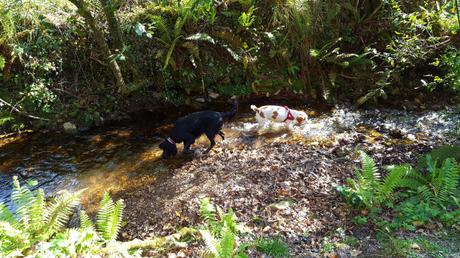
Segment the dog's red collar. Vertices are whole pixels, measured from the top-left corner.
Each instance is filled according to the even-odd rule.
[[[166,140],[170,143],[174,145],[176,145],[175,141],[173,140],[172,140],[169,136]]]
[[[282,122],[284,122],[288,120],[294,120],[294,116],[292,114],[290,110],[287,106],[284,106],[285,110],[286,108],[287,114],[286,119]]]

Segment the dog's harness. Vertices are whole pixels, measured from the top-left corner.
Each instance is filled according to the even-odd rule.
[[[173,140],[172,140],[169,136],[166,140],[170,143],[174,145],[176,145],[175,141]]]
[[[286,122],[288,120],[294,120],[294,116],[292,114],[290,110],[287,106],[284,106],[285,110],[286,108],[287,114],[286,119],[282,122]]]

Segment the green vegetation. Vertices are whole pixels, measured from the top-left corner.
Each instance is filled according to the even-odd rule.
[[[201,200],[200,207],[200,215],[204,221],[203,229],[199,230],[207,248],[203,255],[205,257],[229,258],[230,257],[248,257],[246,253],[247,249],[254,248],[260,252],[271,257],[287,257],[289,252],[288,246],[278,238],[270,239],[257,239],[251,242],[241,242],[239,235],[242,233],[246,233],[243,225],[236,222],[236,217],[231,209],[227,212],[223,212],[221,208],[212,204],[209,198],[205,198]]]
[[[79,227],[68,228],[69,221],[73,214],[79,202],[79,196],[82,191],[73,194],[65,192],[51,200],[46,200],[43,189],[32,191],[27,187],[21,186],[16,176],[12,181],[14,186],[11,198],[11,210],[5,203],[0,203],[0,257],[30,256],[37,257],[69,257],[119,255],[127,257],[140,257],[143,249],[153,249],[159,251],[167,250],[172,247],[186,247],[187,243],[199,239],[204,240],[205,246],[203,257],[248,257],[245,252],[249,248],[255,248],[259,251],[271,257],[286,257],[288,253],[288,246],[278,238],[274,239],[258,239],[252,242],[241,243],[240,234],[245,232],[243,225],[236,222],[236,217],[232,210],[225,213],[219,207],[212,204],[209,198],[201,199],[200,214],[204,222],[199,231],[200,235],[196,234],[197,230],[190,228],[183,228],[171,236],[154,238],[150,240],[135,240],[128,242],[118,242],[117,238],[122,226],[122,214],[124,206],[123,200],[113,201],[106,192],[100,203],[95,224],[83,209],[79,213]],[[37,182],[31,182],[30,186],[35,186]]]
[[[59,125],[66,121],[71,121],[82,127],[101,124],[104,120],[122,119],[129,110],[154,107],[166,103],[182,105],[200,97],[210,102],[212,94],[247,96],[253,94],[295,94],[320,101],[333,102],[344,100],[362,104],[390,97],[408,99],[421,96],[428,91],[459,92],[459,56],[455,40],[459,27],[456,5],[454,0],[420,1],[382,0],[368,1],[321,1],[299,0],[267,1],[251,0],[225,1],[170,1],[44,0],[17,1],[5,0],[0,3],[0,85],[0,127],[6,131],[19,130],[32,125],[37,127]]]
[[[438,221],[450,226],[455,225],[460,227],[460,192],[458,188],[460,180],[460,170],[454,158],[447,158],[440,163],[438,159],[434,160],[430,155],[426,155],[426,171],[416,170],[409,165],[389,166],[388,173],[382,181],[375,162],[369,156],[361,152],[363,166],[362,170],[356,172],[356,179],[349,179],[349,186],[336,186],[338,191],[353,208],[370,210],[369,217],[358,216],[354,218],[356,224],[365,224],[371,221],[384,230],[404,228],[408,230],[415,230],[417,226],[421,226],[434,221]],[[393,220],[389,221],[380,219],[383,206],[392,210]],[[395,189],[406,189],[400,192]],[[434,153],[440,153],[437,149]]]
[[[121,218],[124,205],[122,199],[115,204],[106,193],[100,205],[96,224],[97,230],[88,216],[83,210],[80,214],[80,228],[66,229],[69,219],[78,203],[80,192],[72,194],[66,192],[50,201],[46,201],[43,190],[33,191],[19,184],[17,177],[14,177],[14,187],[11,198],[14,209],[9,210],[5,204],[0,204],[0,221],[1,225],[0,236],[0,255],[9,257],[32,254],[43,256],[69,256],[73,257],[97,253],[108,243],[115,240],[121,226]]]
[[[345,199],[350,206],[360,211],[364,216],[356,216],[353,220],[357,225],[373,224],[376,228],[382,241],[386,246],[387,253],[391,250],[391,256],[411,256],[414,251],[409,247],[415,243],[426,246],[423,249],[436,249],[434,256],[440,256],[443,251],[441,247],[434,245],[427,246],[427,241],[418,241],[401,240],[391,235],[395,232],[400,230],[413,231],[420,227],[433,228],[438,222],[456,231],[460,230],[460,191],[459,187],[460,179],[460,169],[456,160],[451,156],[455,156],[459,153],[444,151],[456,148],[452,146],[444,146],[431,152],[437,158],[435,159],[430,155],[426,155],[422,160],[426,162],[424,168],[415,169],[408,165],[388,166],[388,173],[382,181],[375,162],[368,156],[361,152],[363,168],[356,173],[356,179],[350,179],[348,186],[336,186],[337,190]],[[370,212],[361,212],[367,208]]]
[[[27,187],[21,186],[15,176],[13,180],[14,186],[11,198],[12,209],[8,208],[6,204],[0,203],[0,257],[9,257],[25,256],[40,257],[77,257],[95,255],[99,256],[110,255],[119,255],[135,257],[140,255],[139,248],[150,249],[160,249],[172,243],[180,243],[181,238],[194,234],[194,230],[185,228],[174,235],[166,237],[161,237],[146,241],[118,242],[116,240],[122,225],[122,213],[124,206],[122,199],[114,203],[107,192],[101,201],[95,224],[83,210],[79,213],[80,223],[79,228],[67,228],[69,220],[78,204],[80,192],[72,194],[66,192],[48,201],[45,197],[43,190],[32,191]],[[32,181],[32,185],[37,184]]]

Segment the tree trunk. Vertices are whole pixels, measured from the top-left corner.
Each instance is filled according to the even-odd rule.
[[[92,32],[96,42],[100,47],[105,60],[107,61],[115,79],[117,88],[118,88],[118,92],[122,93],[126,93],[126,85],[124,81],[122,73],[118,64],[116,60],[111,60],[111,52],[109,47],[106,41],[104,34],[101,29],[97,27],[96,22],[94,18],[88,9],[86,3],[82,0],[68,0],[75,5],[78,9],[79,14],[83,17],[90,28]]]
[[[103,11],[108,23],[110,34],[113,40],[114,46],[120,52],[124,51],[125,46],[123,34],[121,30],[120,25],[115,13],[118,8],[119,7],[114,5],[113,1],[109,0],[99,0],[101,4]],[[134,64],[132,55],[129,50],[124,53],[126,60],[126,67],[129,69],[133,76],[135,81],[140,81],[143,77],[141,73],[135,64]]]

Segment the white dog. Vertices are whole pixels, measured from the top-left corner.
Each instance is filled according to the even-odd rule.
[[[303,125],[307,121],[308,117],[305,112],[291,109],[285,106],[284,107],[280,106],[270,105],[258,107],[254,106],[256,105],[251,105],[251,109],[256,113],[256,119],[260,127],[264,126],[268,122],[292,122],[296,125]]]

